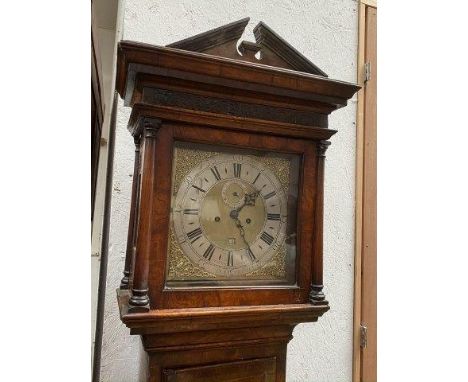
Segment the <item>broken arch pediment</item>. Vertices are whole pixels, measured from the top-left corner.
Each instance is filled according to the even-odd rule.
[[[242,41],[237,48],[238,41],[241,37],[250,19],[251,18],[245,18],[225,25],[167,45],[169,47],[245,61],[304,72],[325,77],[329,76],[317,66],[298,51],[263,22],[258,23],[253,30],[256,42]]]

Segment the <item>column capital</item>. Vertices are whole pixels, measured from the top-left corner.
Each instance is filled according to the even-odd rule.
[[[320,157],[325,157],[325,153],[328,148],[329,145],[330,147],[331,141],[321,140],[317,142],[317,156]]]
[[[156,119],[152,119],[150,120],[146,120],[144,123],[143,130],[143,134],[145,138],[155,138],[158,131],[161,126],[162,122],[161,120]]]

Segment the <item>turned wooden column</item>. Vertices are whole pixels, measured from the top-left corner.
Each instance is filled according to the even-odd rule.
[[[133,274],[132,294],[129,301],[130,311],[149,311],[148,283],[149,260],[151,249],[151,245],[150,241],[152,224],[150,211],[152,210],[153,187],[155,180],[156,140],[158,130],[160,126],[160,122],[154,121],[145,125],[142,133],[143,141],[141,170],[142,181],[140,195],[140,212],[137,224],[137,238],[135,254],[135,264]]]
[[[317,305],[328,304],[322,291],[323,287],[323,214],[324,184],[324,175],[325,153],[331,142],[322,140],[317,143],[317,181],[315,217],[314,249],[311,290],[309,297],[312,304]]]
[[[138,214],[137,210],[139,187],[140,157],[140,137],[134,137],[135,149],[135,153],[131,200],[131,205],[127,239],[126,256],[123,274],[124,276],[121,281],[120,289],[129,289],[129,285],[130,275],[132,270],[135,244],[136,239],[137,219]]]

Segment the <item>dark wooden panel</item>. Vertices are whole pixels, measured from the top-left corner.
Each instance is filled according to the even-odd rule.
[[[185,109],[201,111],[212,113],[231,115],[244,118],[251,118],[303,125],[317,126],[327,128],[327,115],[310,112],[299,111],[292,109],[235,101],[213,97],[205,96],[170,90],[154,88],[144,88],[142,96],[143,102],[162,106],[173,106]]]
[[[268,358],[266,359],[259,359],[219,364],[181,369],[166,369],[163,373],[165,382],[274,382],[276,378],[276,362],[275,358]]]

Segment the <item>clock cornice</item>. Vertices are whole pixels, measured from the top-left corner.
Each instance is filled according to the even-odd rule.
[[[358,85],[317,75],[284,68],[280,68],[202,53],[129,41],[120,41],[118,49],[118,65],[116,83],[116,87],[119,94],[125,101],[126,105],[131,105],[131,99],[134,90],[137,74],[160,75],[176,79],[184,79],[204,83],[247,90],[261,93],[282,95],[292,99],[312,101],[322,103],[330,108],[327,114],[336,109],[346,106],[348,100],[359,89]]]

